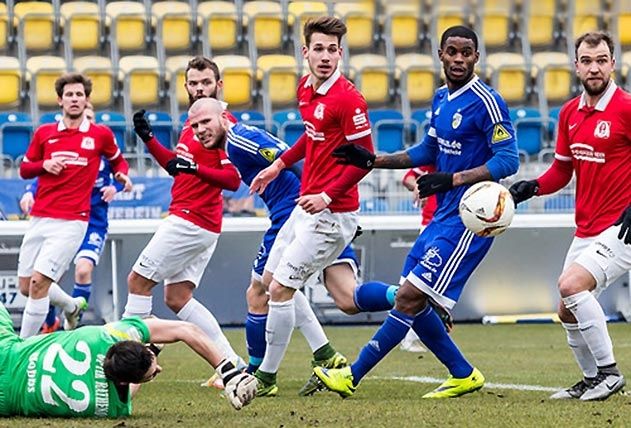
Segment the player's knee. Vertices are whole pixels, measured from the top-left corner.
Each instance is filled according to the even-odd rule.
[[[32,276],[30,280],[28,292],[29,296],[33,298],[43,298],[47,294],[50,287],[51,281],[50,279],[36,272]]]
[[[269,290],[270,299],[275,302],[282,302],[290,300],[293,296],[295,290],[291,288],[282,285],[276,281],[272,281],[270,285]]]
[[[177,313],[181,311],[181,310],[186,304],[190,298],[186,299],[182,296],[175,294],[165,293],[165,297],[164,299],[165,303],[173,312]]]
[[[19,277],[19,289],[21,294],[27,297],[29,296],[29,291],[30,277]]]
[[[258,287],[251,284],[248,288],[246,292],[246,298],[248,306],[248,311],[256,313],[266,313],[268,307],[267,303],[268,301],[268,297],[265,290],[262,286]]]
[[[76,266],[75,273],[75,278],[78,283],[82,284],[86,284],[91,282],[91,278],[93,267],[92,262],[88,261],[83,262],[83,261],[78,262]]]
[[[352,315],[356,314],[360,312],[355,303],[352,296],[344,296],[343,298],[339,298],[335,300],[336,306],[343,312],[348,315]]]
[[[563,302],[564,301],[560,301],[558,307],[558,312],[557,312],[560,320],[565,323],[576,323],[577,321],[573,314],[566,308]]]
[[[398,311],[411,315],[415,315],[424,309],[427,304],[427,296],[414,287],[404,285],[399,288],[395,297],[395,303],[394,308]]]
[[[561,297],[568,297],[579,293],[583,291],[590,291],[594,289],[597,283],[591,273],[581,266],[577,264],[573,264],[563,272],[559,278],[558,283],[558,287]]]

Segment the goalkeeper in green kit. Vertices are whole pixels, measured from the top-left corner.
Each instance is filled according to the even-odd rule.
[[[215,368],[224,382],[227,397],[231,405],[238,410],[249,403],[256,396],[256,381],[253,376],[239,371],[220,352],[199,328],[188,322],[133,317],[101,326],[89,326],[70,331],[64,331],[22,339],[15,333],[9,313],[0,302],[0,416],[108,417],[112,418],[129,416],[132,410],[131,401],[133,393],[139,388],[139,384],[150,381],[162,370],[157,362],[156,355],[159,351],[155,344],[164,344],[182,341]]]

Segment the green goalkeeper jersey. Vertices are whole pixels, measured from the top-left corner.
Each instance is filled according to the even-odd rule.
[[[127,387],[120,394],[114,384],[106,379],[103,370],[103,361],[108,350],[112,344],[124,340],[133,340],[145,343],[149,341],[150,336],[148,328],[140,318],[134,317],[101,326],[90,326],[67,332],[59,332],[15,341],[6,349],[0,350],[0,372],[0,388],[5,388],[5,405],[0,407],[0,415],[4,412],[11,415],[75,417],[117,417],[131,415],[131,398]]]

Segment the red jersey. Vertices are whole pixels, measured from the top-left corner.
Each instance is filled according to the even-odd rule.
[[[115,137],[110,129],[102,125],[92,124],[85,118],[78,128],[68,129],[63,122],[41,125],[35,132],[20,168],[22,178],[32,178],[39,175],[39,181],[31,214],[35,216],[71,220],[89,220],[91,193],[98,174],[102,155],[110,161],[113,171],[127,173],[129,168],[115,141]],[[66,166],[59,175],[47,173],[43,168],[43,161],[50,159],[64,159]]]
[[[631,140],[628,127],[631,122],[631,94],[619,89],[613,81],[594,108],[585,105],[584,95],[575,98],[566,103],[560,111],[555,159],[560,162],[570,162],[576,175],[576,208],[575,219],[577,226],[576,237],[589,237],[597,235],[612,225],[631,202]]]
[[[421,215],[422,219],[421,225],[424,226],[428,225],[431,221],[437,208],[437,199],[436,195],[430,195],[426,200],[421,211]],[[437,171],[433,165],[427,165],[410,169],[404,176],[403,181],[405,181],[409,177],[413,177],[416,179],[425,174]]]
[[[221,187],[204,181],[197,175],[181,173],[174,177],[174,183],[171,190],[172,200],[169,209],[170,213],[187,220],[211,232],[220,233],[221,229],[223,212],[223,200]],[[185,123],[175,150],[177,156],[191,160],[201,166],[216,169],[233,169],[236,177],[240,177],[237,171],[229,160],[223,149],[205,149],[194,135],[187,119]]]
[[[336,147],[351,142],[356,142],[365,137],[370,138],[371,129],[367,111],[367,104],[364,98],[351,82],[346,79],[338,70],[315,91],[310,75],[304,76],[298,84],[297,95],[300,111],[305,127],[306,142],[305,159],[301,183],[301,194],[318,194],[325,191],[333,198],[328,207],[332,212],[346,212],[359,210],[359,198],[357,182],[350,183],[350,188],[343,192],[336,192],[335,197],[326,190],[342,175],[349,173],[348,166],[338,164],[331,154]],[[369,149],[373,152],[372,143],[369,139]]]

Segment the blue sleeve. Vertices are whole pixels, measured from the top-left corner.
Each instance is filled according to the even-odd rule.
[[[113,179],[111,181],[111,185],[113,185],[116,189],[117,192],[121,192],[124,188],[124,185],[121,183]]]
[[[481,119],[481,127],[493,154],[493,156],[485,163],[492,177],[496,181],[500,179],[514,174],[518,171],[519,165],[519,158],[516,140],[516,134],[514,129],[510,120],[508,109],[504,100],[495,92],[493,99],[495,102],[485,110],[485,114],[480,115]]]
[[[25,192],[24,190],[23,194],[30,192],[34,195],[35,195],[37,190],[38,184],[38,179],[36,179],[30,183],[25,187]]]

